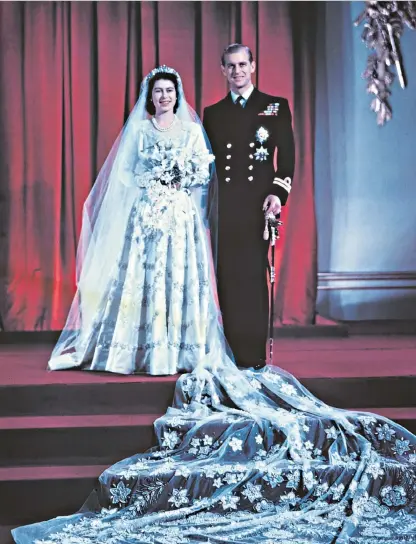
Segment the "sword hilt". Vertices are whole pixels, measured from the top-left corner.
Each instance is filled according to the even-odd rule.
[[[267,213],[265,216],[265,226],[263,235],[263,239],[267,241],[270,239],[270,245],[274,246],[276,239],[280,239],[279,231],[279,227],[283,225],[283,222],[279,219],[272,213]]]

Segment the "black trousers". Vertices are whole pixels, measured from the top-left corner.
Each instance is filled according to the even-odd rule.
[[[219,299],[222,311],[225,334],[235,357],[238,366],[248,367],[257,365],[266,359],[266,347],[269,309],[267,279],[267,265],[268,243],[261,238],[261,230],[257,224],[254,233],[245,228],[246,236],[241,232],[236,232],[230,229],[224,232],[220,230],[217,274]]]

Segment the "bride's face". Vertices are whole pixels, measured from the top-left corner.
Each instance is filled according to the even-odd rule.
[[[168,80],[161,79],[156,81],[152,93],[152,98],[156,111],[156,116],[169,111],[173,111],[177,98],[174,83]]]

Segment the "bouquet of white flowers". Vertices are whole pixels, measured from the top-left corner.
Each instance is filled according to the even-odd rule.
[[[168,141],[161,141],[156,143],[152,149],[142,154],[142,158],[144,162],[145,175],[140,181],[140,185],[148,187],[156,182],[168,187],[177,189],[204,184],[209,181],[209,165],[213,162],[214,157],[207,149],[198,151],[187,147],[179,148],[173,146],[172,142]]]

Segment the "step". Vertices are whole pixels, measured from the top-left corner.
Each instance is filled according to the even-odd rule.
[[[274,337],[292,338],[329,337],[347,337],[349,333],[349,325],[342,323],[311,325],[287,325],[279,326],[274,328]],[[0,331],[0,343],[5,345],[39,344],[54,345],[59,338],[61,331]]]
[[[83,504],[93,488],[97,486],[97,478],[112,462],[119,461],[125,457],[117,444],[111,441],[109,450],[113,456],[111,463],[93,463],[81,465],[67,465],[37,466],[38,460],[33,458],[32,463],[36,466],[10,466],[0,467],[0,497],[7,497],[0,511],[0,524],[6,525],[17,524],[25,524],[60,515],[65,515],[76,512]],[[384,407],[373,410],[378,414],[393,419],[413,432],[416,432],[416,408],[399,408],[393,409]],[[106,428],[101,425],[105,420],[89,417],[82,418],[72,418],[66,421],[68,429],[77,428],[90,430],[97,429],[104,433]],[[25,422],[21,422],[17,430],[38,432],[59,427],[57,422],[47,419],[31,418]],[[123,418],[112,417],[113,428],[117,428],[117,421],[121,429],[127,421]],[[1,421],[4,432],[16,422],[11,419]],[[144,423],[134,416],[130,416],[130,434],[134,423]],[[144,450],[139,448],[133,449],[127,454],[130,455]],[[365,407],[359,411],[368,411]],[[38,423],[38,430],[34,427]],[[83,425],[81,419],[85,420]]]
[[[27,524],[62,515],[68,515],[76,512],[80,509],[91,492],[98,485],[97,478],[108,466],[87,465],[85,466],[59,466],[37,467],[12,467],[0,468],[0,495],[3,499],[0,511],[0,525],[6,525]]]
[[[6,417],[24,416],[73,415],[140,414],[164,413],[171,404],[177,377],[168,377],[163,379],[157,378],[117,382],[85,383],[70,383],[31,385],[16,385],[0,386],[0,414]]]
[[[121,459],[146,450],[152,447],[156,441],[153,429],[153,422],[160,416],[156,414],[105,415],[16,417],[0,418],[0,466],[51,465],[65,465],[112,464]]]
[[[326,325],[284,325],[274,328],[273,335],[275,339],[284,338],[344,338],[349,336],[349,327],[343,324]]]
[[[3,544],[14,544],[14,540],[11,534],[11,530],[16,527],[14,526],[16,525],[0,525],[0,543]]]
[[[164,413],[172,402],[176,377],[170,377],[163,380],[157,378],[144,381],[119,382],[108,382],[93,384],[78,384],[20,385],[0,386],[0,414],[5,417],[63,415],[61,416],[120,414],[141,414]],[[329,405],[341,408],[353,408],[364,406],[371,408],[382,406],[391,407],[416,407],[416,376],[382,376],[384,377],[332,378],[300,378],[300,382],[316,396]]]
[[[77,512],[85,502],[90,493],[98,484],[97,479],[105,467],[99,466],[53,466],[49,467],[20,467],[0,469],[0,496],[8,498],[0,512],[0,524],[6,525],[19,524],[25,524],[48,519],[61,515],[66,515]],[[401,477],[396,465],[385,465],[384,470],[383,481],[392,482],[391,485]],[[313,469],[322,474],[326,473],[328,466],[319,465]],[[355,472],[354,468],[332,467],[334,470]],[[159,477],[166,482],[170,481],[171,476],[167,474]],[[289,472],[293,472],[293,466],[283,469]],[[198,488],[191,484],[189,490],[195,489],[198,494]],[[193,473],[192,460],[187,465]],[[286,487],[279,492],[287,492]],[[200,472],[200,467],[196,470]]]
[[[341,342],[331,347],[327,341],[324,345],[318,342],[311,342],[299,341],[295,350],[291,344],[286,351],[284,342],[279,345],[279,351],[274,357],[275,365],[284,369],[298,378],[354,378],[416,376],[416,342],[410,342],[407,346],[403,343],[398,344],[397,347],[389,348],[386,341],[383,346],[381,340],[377,339],[378,348],[372,345],[368,341],[364,343],[365,347],[360,349],[360,342],[348,341],[348,349],[344,349]]]
[[[384,377],[332,378],[300,378],[299,381],[313,394],[327,404],[331,406],[348,409],[356,409],[363,406],[371,409],[383,406],[387,408],[416,407],[416,376],[386,376]]]
[[[404,376],[416,374],[416,337],[377,337],[373,336],[335,339],[321,339],[317,338],[292,340],[283,338],[276,340],[274,347],[274,364],[283,368],[297,376],[306,377],[339,377]],[[143,375],[119,375],[110,373],[92,372],[73,370],[49,372],[45,369],[53,346],[35,345],[2,345],[0,349],[0,386],[66,384],[87,384],[132,382],[149,380],[154,381],[168,379],[163,377],[154,377]]]
[[[381,320],[342,321],[337,325],[346,327],[351,335],[416,335],[416,320],[391,320],[379,319]]]
[[[97,464],[110,465],[121,459],[126,458],[139,452],[144,452],[156,444],[153,423],[162,414],[146,414],[142,415],[130,414],[131,415],[78,416],[18,417],[0,418],[0,467],[63,465],[80,465]],[[416,408],[373,408],[374,412],[393,420],[416,434]],[[368,408],[359,408],[359,411],[372,411]]]

